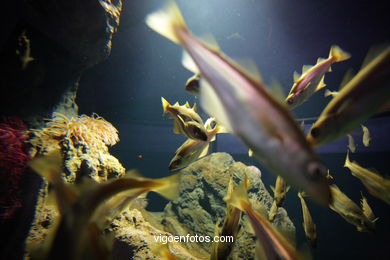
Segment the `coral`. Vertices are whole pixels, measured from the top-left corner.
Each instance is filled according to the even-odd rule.
[[[15,117],[11,117],[7,118],[4,118],[0,124],[0,193],[0,216],[3,218],[11,218],[17,209],[22,206],[18,193],[20,186],[20,181],[23,175],[26,171],[26,166],[29,159],[28,150],[29,147],[27,141],[29,137],[27,134],[27,127],[23,121]]]

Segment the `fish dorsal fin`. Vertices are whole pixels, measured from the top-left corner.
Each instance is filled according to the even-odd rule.
[[[346,73],[344,75],[342,80],[340,84],[339,90],[343,89],[347,84],[355,75],[355,74],[352,68],[348,69]]]
[[[175,106],[180,106],[179,102],[177,101],[172,105]]]
[[[297,72],[295,71],[294,70],[293,77],[294,82],[298,81],[301,75]]]
[[[317,64],[318,64],[326,60],[325,58],[318,58],[317,60]]]
[[[204,44],[210,49],[214,51],[219,52],[220,51],[220,47],[214,35],[210,34],[205,34],[196,38]]]
[[[217,121],[218,122],[222,124],[227,130],[227,131],[233,133],[230,121],[228,116],[226,113],[222,103],[218,97],[214,90],[208,82],[203,78],[201,78],[200,83],[201,87],[200,90],[200,94],[201,104],[204,110],[211,116],[215,117]]]
[[[286,95],[283,88],[281,84],[277,79],[273,78],[272,77],[270,84],[269,92],[278,102],[284,105],[285,105],[285,97]]]
[[[302,70],[302,74],[306,73],[306,72],[314,66],[311,65],[303,65]]]
[[[185,51],[183,51],[182,60],[182,65],[188,70],[192,72],[197,75],[201,74],[200,73],[200,71],[198,67],[190,55]]]
[[[190,105],[188,101],[186,101],[185,106],[186,108],[190,108]]]
[[[197,112],[197,106],[195,102],[192,108],[193,111],[196,112]]]
[[[248,76],[253,80],[259,83],[262,83],[263,81],[261,74],[256,64],[253,60],[249,59],[234,59],[233,62]]]
[[[387,44],[379,44],[381,45],[376,45],[371,47],[367,53],[362,64],[361,69],[365,68],[368,64],[378,56],[386,49],[390,46]]]

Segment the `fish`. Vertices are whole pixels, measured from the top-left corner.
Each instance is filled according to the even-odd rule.
[[[356,152],[357,146],[354,141],[353,136],[349,134],[347,134],[348,140],[348,148],[352,153]]]
[[[216,231],[216,235],[227,237],[232,237],[233,239],[226,242],[220,243],[222,242],[213,243],[211,252],[210,260],[223,259],[228,259],[229,256],[234,245],[234,241],[236,241],[240,228],[241,210],[233,206],[228,204],[226,210],[226,214],[224,222],[222,226],[221,232],[217,232]],[[227,194],[226,197],[231,197],[233,190],[233,175],[230,179],[227,190]],[[218,225],[216,225],[217,231],[218,231]]]
[[[26,30],[25,32],[24,30],[18,38],[18,48],[20,48],[16,50],[16,54],[19,55],[20,60],[22,69],[25,70],[30,62],[34,61],[35,60],[31,55],[31,43],[26,34]]]
[[[271,188],[274,194],[274,201],[270,210],[269,216],[269,220],[272,221],[274,220],[277,213],[279,207],[283,207],[282,206],[285,199],[286,195],[290,188],[289,186],[287,187],[285,182],[283,178],[279,176],[278,176],[276,180],[276,182],[275,187],[271,186]]]
[[[376,218],[372,210],[367,201],[366,197],[362,196],[364,195],[362,193],[361,205],[362,211],[363,209],[363,214],[373,223],[374,223],[380,218]]]
[[[146,23],[153,30],[177,44],[181,45],[186,50],[182,61],[184,66],[191,71],[200,74],[200,95],[201,105],[208,114],[214,117],[229,132],[237,136],[243,144],[252,150],[255,158],[276,175],[280,175],[297,188],[304,190],[320,203],[327,204],[332,200],[326,175],[326,168],[310,146],[288,110],[284,105],[273,98],[264,85],[254,74],[247,72],[226,56],[217,48],[202,42],[192,35],[188,29],[177,5],[172,2],[165,8],[150,14],[146,18]]]
[[[261,244],[264,253],[267,259],[283,259],[288,260],[297,259],[301,259],[297,251],[292,244],[277,231],[268,220],[266,217],[256,212],[252,207],[247,194],[247,190],[250,184],[246,176],[244,180],[239,184],[230,195],[225,197],[224,199],[228,204],[233,206],[237,208],[246,213],[258,240]]]
[[[206,130],[203,125],[204,125],[203,121],[196,111],[196,104],[191,108],[188,102],[184,105],[179,105],[178,102],[173,105],[169,104],[169,102],[162,97],[161,99],[163,108],[163,113],[169,113],[174,120],[174,132],[177,134],[182,134],[189,138],[198,140],[207,141],[207,134]]]
[[[381,175],[371,170],[365,169],[355,162],[351,162],[349,158],[349,154],[348,152],[345,161],[344,167],[348,168],[353,176],[357,177],[367,189],[370,194],[382,200],[390,205],[390,180],[381,176]]]
[[[329,204],[330,209],[337,213],[349,223],[356,227],[357,231],[362,232],[372,232],[376,229],[374,225],[365,215],[362,209],[342,192],[340,190],[336,185],[330,185],[331,189],[333,200],[331,204]]]
[[[172,171],[181,169],[186,167],[195,161],[207,155],[209,151],[209,146],[211,142],[215,141],[215,136],[220,133],[225,133],[224,128],[217,124],[212,129],[212,125],[215,120],[214,118],[209,118],[206,122],[204,126],[207,132],[207,141],[198,140],[192,139],[188,139],[176,150],[174,158],[170,161],[169,168]]]
[[[57,195],[61,216],[56,233],[51,246],[47,259],[82,259],[88,244],[88,227],[94,217],[100,206],[104,206],[105,201],[109,200],[120,193],[125,192],[130,197],[135,198],[143,193],[153,191],[158,193],[168,199],[174,199],[178,197],[179,192],[180,174],[176,174],[159,179],[150,179],[139,177],[132,177],[139,175],[130,170],[124,177],[108,181],[104,183],[97,183],[85,178],[84,183],[75,185],[68,185],[62,182],[61,176],[62,168],[62,159],[59,151],[55,151],[45,156],[36,158],[29,162],[29,166],[36,172],[52,184]],[[119,200],[120,205],[123,200]]]
[[[331,91],[328,89],[326,89],[324,93],[324,97],[330,97],[328,96],[335,97],[337,95],[338,95],[339,92],[337,91]]]
[[[198,74],[194,74],[193,76],[188,79],[185,85],[185,90],[190,93],[195,95],[199,95],[200,89],[199,91],[200,85],[200,76]]]
[[[314,223],[309,210],[306,203],[304,199],[304,195],[302,192],[298,192],[298,196],[301,202],[303,219],[303,225],[306,237],[313,248],[316,248],[317,244],[317,237],[316,226]]]
[[[350,54],[344,51],[337,45],[333,45],[330,50],[328,59],[319,58],[314,66],[309,66],[305,65],[302,69],[302,75],[299,75],[296,71],[294,74],[294,83],[285,101],[290,109],[294,109],[308,100],[311,95],[325,87],[324,81],[324,77],[325,73],[331,71],[331,65],[334,63],[344,61],[350,58],[351,56]]]
[[[390,97],[390,65],[390,47],[389,46],[363,68],[340,90],[339,94],[330,101],[311,128],[307,136],[307,140],[314,146],[325,145],[346,135],[373,115],[377,113],[385,103],[387,103]]]
[[[362,125],[361,126],[363,133],[362,141],[364,146],[367,147],[369,146],[371,142],[371,138],[369,130],[366,126]]]
[[[290,187],[285,185],[287,184],[286,183],[282,177],[278,176],[276,180],[276,182],[275,187],[271,186],[271,188],[274,194],[274,200],[276,201],[276,205],[279,207],[281,207],[282,206],[286,196],[286,193],[289,191]]]

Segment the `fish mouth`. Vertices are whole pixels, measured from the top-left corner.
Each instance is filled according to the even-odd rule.
[[[319,145],[318,141],[309,133],[306,138],[307,142],[313,147],[315,147]]]

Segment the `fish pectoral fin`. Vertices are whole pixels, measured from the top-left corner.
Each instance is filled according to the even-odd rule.
[[[198,158],[201,158],[207,155],[209,151],[209,144],[207,144],[204,148],[200,154]]]
[[[174,127],[173,132],[176,134],[184,134],[182,130],[182,127],[180,127],[180,124],[184,126],[185,124],[185,123],[181,116],[178,115],[176,119],[174,119]]]
[[[200,91],[200,96],[201,104],[204,110],[210,115],[214,117],[215,117],[217,122],[223,125],[228,132],[233,133],[231,123],[228,116],[225,111],[225,109],[222,103],[212,87],[204,78],[201,78],[200,82],[201,86]]]
[[[273,192],[274,194],[275,192],[275,187],[271,185],[270,186],[270,187]]]
[[[182,60],[182,65],[188,70],[192,72],[197,75],[200,75],[200,71],[198,67],[190,55],[185,51],[183,51]]]

